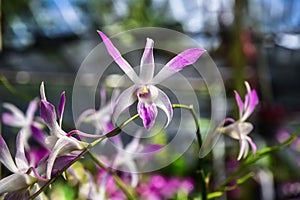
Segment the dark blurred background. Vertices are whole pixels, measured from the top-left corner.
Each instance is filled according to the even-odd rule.
[[[94,0],[1,0],[0,62],[0,103],[11,102],[26,108],[27,100],[38,95],[38,88],[41,81],[46,81],[48,85],[47,94],[58,101],[59,91],[64,90],[71,91],[76,73],[82,61],[95,46],[101,41],[95,30],[100,29],[108,35],[135,28],[149,26],[164,27],[183,32],[199,42],[201,46],[207,50],[220,69],[228,92],[229,102],[235,107],[232,90],[236,89],[240,92],[244,92],[244,80],[248,80],[253,88],[257,89],[260,97],[260,106],[252,120],[256,123],[254,137],[263,145],[272,145],[282,140],[283,136],[290,134],[299,127],[300,111],[300,47],[300,0],[213,0],[209,1],[199,0]],[[276,199],[283,199],[292,198],[300,194],[300,174],[298,169],[300,165],[300,142],[295,142],[294,146],[285,150],[268,164],[275,174]],[[71,99],[71,92],[66,94]],[[71,109],[70,102],[67,108]]]

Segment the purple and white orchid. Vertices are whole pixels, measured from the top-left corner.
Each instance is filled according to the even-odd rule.
[[[117,101],[117,103],[114,109],[113,118],[115,122],[122,112],[137,100],[138,100],[137,111],[143,122],[144,126],[147,130],[150,130],[154,124],[158,113],[157,108],[158,107],[164,111],[167,117],[166,127],[172,119],[173,113],[172,106],[168,96],[161,90],[157,87],[155,85],[161,82],[175,73],[183,69],[183,68],[196,62],[201,55],[206,51],[198,48],[189,49],[179,54],[167,63],[161,71],[154,77],[154,65],[155,67],[153,52],[154,40],[147,38],[144,52],[140,62],[140,75],[138,76],[128,62],[122,57],[120,53],[112,43],[108,37],[100,31],[98,31],[106,47],[108,52],[119,66],[131,80],[135,84],[122,92]]]
[[[245,96],[245,100],[244,102],[242,101],[240,95],[236,92],[238,91],[234,91],[237,103],[239,110],[239,118],[236,122],[233,118],[228,118],[224,121],[229,122],[231,122],[231,124],[227,126],[217,129],[221,132],[233,138],[234,139],[239,140],[240,145],[240,149],[239,154],[237,159],[239,160],[243,157],[246,157],[248,153],[249,149],[249,143],[251,147],[253,154],[255,154],[257,149],[255,144],[252,140],[248,135],[253,129],[253,125],[251,123],[247,122],[246,121],[253,112],[259,101],[258,98],[257,94],[255,90],[251,90],[250,86],[248,82],[245,82],[245,83],[247,89],[247,93]]]
[[[25,154],[25,146],[24,138],[26,135],[25,131],[21,129],[17,136],[16,143],[16,149],[15,162],[13,159],[7,145],[4,140],[0,134],[0,162],[9,170],[14,173],[0,180],[0,195],[7,193],[11,198],[7,197],[4,199],[15,199],[12,197],[19,196],[27,196],[31,195],[38,190],[39,186],[35,184],[39,181],[45,181],[46,179],[40,176],[36,166],[32,166],[27,158]],[[25,198],[20,198],[23,199]]]
[[[38,104],[38,100],[37,98],[31,101],[30,102],[25,115],[19,108],[18,109],[15,105],[8,103],[4,103],[3,106],[6,109],[11,112],[2,113],[2,117],[3,123],[10,126],[16,127],[21,129],[24,135],[25,139],[24,138],[25,144],[25,149],[29,149],[28,141],[29,137],[33,135],[35,139],[41,143],[43,143],[44,139],[44,134],[42,131],[42,124],[34,119],[34,116],[37,109]]]
[[[61,95],[61,98],[59,104],[58,111],[59,123],[57,122],[56,117],[55,107],[51,103],[47,101],[45,93],[44,83],[42,82],[40,89],[41,98],[41,102],[40,115],[49,129],[51,134],[51,135],[47,137],[45,142],[47,147],[51,150],[48,160],[47,164],[46,177],[51,179],[51,174],[53,167],[55,161],[58,156],[65,155],[72,152],[76,150],[80,150],[86,147],[87,143],[80,141],[73,137],[69,134],[64,131],[61,126],[63,111],[64,113],[65,99],[65,95],[64,91]]]
[[[106,92],[105,88],[101,88],[100,93],[101,104],[99,109],[98,110],[92,109],[88,109],[83,112],[78,118],[76,122],[76,127],[79,128],[82,123],[84,123],[91,124],[96,130],[95,129],[95,134],[107,133],[113,130],[115,128],[114,127],[111,122],[111,117],[113,112],[113,108],[116,100],[117,99],[119,94],[119,90],[115,90],[111,96],[111,100],[106,103]]]
[[[117,135],[111,138],[110,139],[115,146],[117,153],[114,155],[112,160],[108,161],[107,161],[110,167],[114,169],[119,169],[123,171],[129,172],[131,177],[131,185],[132,187],[136,187],[138,183],[139,179],[139,177],[137,173],[138,170],[136,162],[136,158],[140,157],[142,153],[146,158],[146,153],[150,153],[158,150],[162,148],[162,146],[157,144],[148,144],[146,145],[142,144],[139,137],[142,135],[141,130],[140,130],[138,131],[137,131],[134,138],[125,146],[124,145],[120,136],[121,135]]]

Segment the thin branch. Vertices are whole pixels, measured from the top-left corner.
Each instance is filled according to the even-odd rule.
[[[195,122],[196,128],[196,134],[199,147],[199,149],[201,148],[202,144],[201,130],[200,127],[198,117],[194,109],[193,105],[188,105],[190,106],[179,104],[172,104],[172,107],[173,109],[178,108],[189,110],[191,113]]]
[[[64,172],[71,166],[80,159],[81,159],[82,156],[88,152],[88,150],[86,147],[78,156],[64,167],[55,174],[55,176],[54,176],[48,181],[35,193],[30,197],[29,196],[29,200],[32,200],[39,196],[47,187],[55,181],[57,177],[63,174],[63,172]]]

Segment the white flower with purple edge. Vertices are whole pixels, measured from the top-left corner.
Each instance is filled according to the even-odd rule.
[[[107,49],[108,53],[112,56],[114,60],[130,79],[135,84],[122,92],[117,101],[117,103],[114,109],[113,118],[115,122],[122,112],[137,100],[138,100],[137,111],[143,122],[144,126],[147,130],[150,130],[154,124],[157,116],[157,106],[164,111],[167,117],[166,127],[172,119],[173,113],[172,106],[168,96],[161,90],[158,87],[154,86],[175,73],[183,69],[183,68],[196,62],[201,55],[205,52],[205,50],[198,48],[189,49],[179,54],[167,63],[159,73],[154,77],[154,61],[153,52],[154,40],[147,38],[144,52],[140,62],[140,74],[139,78],[128,62],[122,57],[120,53],[105,34],[100,31],[98,31]]]
[[[142,133],[141,130],[140,130],[135,133],[135,137],[125,146],[122,141],[122,139],[120,135],[116,135],[116,136],[110,138],[110,140],[115,146],[117,153],[114,155],[109,156],[113,159],[105,161],[112,168],[118,170],[129,172],[131,177],[131,185],[132,187],[136,187],[139,181],[139,177],[137,172],[138,170],[136,162],[136,158],[138,158],[142,156],[146,159],[151,158],[149,157],[149,153],[157,151],[161,149],[163,145],[155,144],[142,144],[140,140],[140,137]]]
[[[119,94],[119,90],[115,90],[111,96],[111,100],[106,103],[105,104],[106,98],[106,92],[105,88],[101,88],[100,93],[101,104],[99,109],[98,110],[92,109],[88,109],[83,112],[78,118],[76,122],[76,127],[79,128],[82,123],[84,123],[91,124],[96,130],[95,129],[96,134],[104,133],[104,134],[109,132],[113,130],[115,128],[111,123],[111,118],[113,111],[114,104]]]
[[[38,166],[32,166],[27,158],[25,154],[25,144],[24,140],[26,136],[24,130],[21,129],[17,136],[16,143],[16,150],[15,161],[14,161],[8,148],[2,136],[0,134],[0,162],[9,170],[14,173],[0,180],[0,195],[6,193],[11,197],[6,197],[6,199],[10,199],[16,196],[20,196],[24,195],[27,196],[32,194],[38,190],[39,186],[34,184],[40,180],[45,181],[47,180],[40,176],[38,172]],[[31,189],[27,191],[28,187]],[[41,196],[38,197],[41,198]]]
[[[47,165],[46,176],[47,178],[51,178],[51,174],[53,167],[55,161],[58,156],[65,155],[71,153],[76,150],[80,150],[86,147],[87,143],[80,141],[75,138],[71,136],[72,134],[67,133],[61,128],[62,120],[62,116],[64,111],[65,101],[65,92],[62,93],[58,108],[58,112],[59,124],[56,120],[56,114],[54,105],[47,101],[45,93],[44,83],[42,82],[40,89],[41,97],[41,104],[40,113],[41,117],[44,121],[50,131],[51,135],[47,137],[45,142],[47,146],[51,151],[51,152],[47,161]]]
[[[253,154],[255,154],[257,149],[256,145],[248,135],[253,129],[253,125],[249,122],[245,122],[253,112],[259,101],[258,98],[257,94],[255,90],[251,90],[250,86],[248,82],[245,82],[247,93],[245,96],[245,100],[244,102],[242,101],[240,95],[236,92],[238,91],[234,91],[239,110],[239,118],[236,122],[234,119],[230,118],[225,119],[225,122],[231,122],[231,124],[224,127],[217,129],[221,132],[233,138],[234,139],[239,140],[240,146],[240,150],[237,158],[239,161],[242,157],[246,157],[248,153],[249,149],[249,143],[251,147]]]
[[[29,104],[27,110],[25,114],[18,108],[12,104],[8,103],[4,103],[3,106],[6,109],[11,112],[6,112],[2,114],[2,119],[4,124],[15,127],[21,128],[22,131],[24,135],[25,148],[29,150],[28,140],[30,136],[32,136],[38,141],[43,144],[44,139],[44,135],[42,131],[42,124],[39,122],[35,120],[34,115],[37,109],[38,104],[38,100],[37,98],[29,102]]]

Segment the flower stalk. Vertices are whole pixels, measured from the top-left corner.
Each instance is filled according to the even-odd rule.
[[[190,106],[179,104],[172,104],[172,107],[173,109],[178,108],[189,110],[191,113],[195,122],[196,128],[196,134],[199,147],[199,149],[201,148],[202,144],[201,130],[200,127],[198,118],[194,108],[193,105],[188,105]]]

